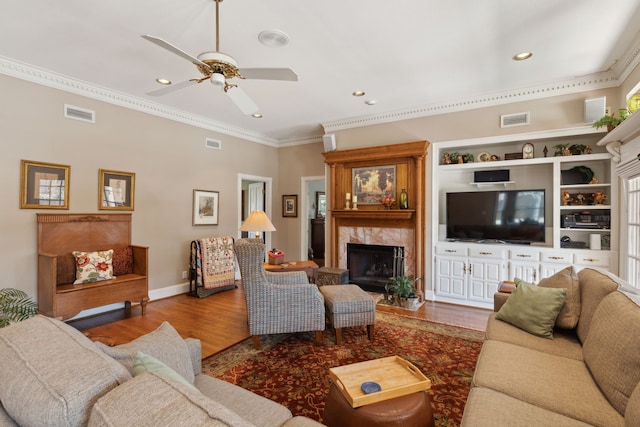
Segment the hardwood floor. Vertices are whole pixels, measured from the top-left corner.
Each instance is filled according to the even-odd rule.
[[[168,321],[183,337],[192,337],[202,340],[202,357],[206,358],[249,338],[246,309],[241,285],[236,289],[222,292],[203,299],[188,296],[184,294],[153,301],[147,304],[146,314],[142,316],[139,306],[133,306],[129,315],[123,309],[91,317],[68,322],[69,324],[94,337],[109,337],[117,344],[125,343],[154,330],[164,321]],[[398,308],[377,306],[379,311],[392,312],[402,315],[475,329],[484,330],[487,319],[491,311],[487,310],[433,302],[427,302],[417,311],[408,311]]]

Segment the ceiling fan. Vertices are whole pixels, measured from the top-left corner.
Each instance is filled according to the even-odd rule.
[[[204,52],[195,57],[173,45],[161,38],[149,35],[142,35],[143,38],[193,63],[204,77],[196,78],[146,93],[152,96],[161,96],[198,83],[208,80],[216,86],[222,86],[224,91],[244,114],[250,115],[258,112],[258,107],[244,91],[235,84],[228,82],[232,78],[292,81],[297,81],[297,75],[290,68],[239,68],[236,59],[219,51],[220,38],[219,33],[219,4],[224,0],[213,0],[216,5],[216,50]]]

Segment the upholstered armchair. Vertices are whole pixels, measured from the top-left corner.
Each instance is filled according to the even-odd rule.
[[[263,267],[265,256],[265,246],[261,239],[238,239],[235,244],[235,248],[241,274],[247,308],[249,329],[250,334],[257,349],[261,348],[259,336],[271,334],[315,331],[315,339],[318,344],[322,341],[322,332],[325,328],[325,315],[324,300],[316,285],[309,283],[306,273],[301,271],[275,273],[265,271]]]

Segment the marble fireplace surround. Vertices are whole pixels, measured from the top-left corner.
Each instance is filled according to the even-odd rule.
[[[415,262],[414,253],[412,249],[414,246],[414,233],[412,229],[370,227],[348,226],[348,227],[338,227],[338,264],[339,268],[347,269],[347,243],[351,243],[375,245],[401,246],[405,248],[405,274],[409,276],[415,276],[414,266]]]

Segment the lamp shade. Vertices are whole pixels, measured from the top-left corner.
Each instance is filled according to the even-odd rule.
[[[250,231],[262,232],[269,231],[276,231],[276,229],[271,222],[264,211],[257,210],[251,212],[249,216],[242,224],[239,231],[251,232]]]

